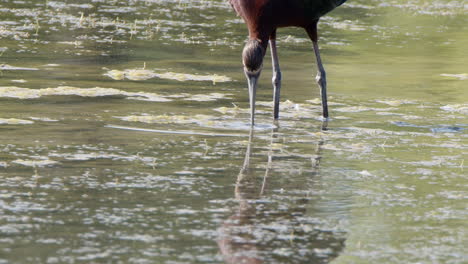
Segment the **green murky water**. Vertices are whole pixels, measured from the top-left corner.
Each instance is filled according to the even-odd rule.
[[[278,45],[283,75],[283,93],[279,125],[272,124],[270,64],[267,56],[258,94],[257,128],[250,134],[246,86],[239,57],[246,37],[245,27],[226,2],[221,0],[71,1],[5,1],[0,1],[0,263],[373,263],[467,263],[467,230],[468,68],[466,48],[468,44],[468,2],[441,0],[350,1],[322,20],[320,27],[322,55],[328,75],[332,119],[326,128],[322,127],[311,44],[301,29],[280,29]]]

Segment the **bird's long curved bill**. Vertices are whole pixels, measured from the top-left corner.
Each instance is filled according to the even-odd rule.
[[[259,75],[248,75],[246,74],[248,80],[249,96],[250,107],[251,115],[251,126],[254,126],[255,112],[255,111],[256,91],[258,78],[259,78]]]

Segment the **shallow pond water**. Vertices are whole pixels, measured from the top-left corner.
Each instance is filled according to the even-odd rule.
[[[302,30],[293,28],[278,30],[278,46],[283,76],[282,98],[279,123],[272,123],[271,66],[267,55],[258,93],[257,125],[254,131],[249,130],[248,94],[239,56],[247,36],[245,26],[224,0],[46,1],[5,1],[0,2],[0,253],[0,263],[380,263],[466,263],[467,228],[468,64],[466,59],[468,2],[436,0],[351,1],[323,18],[320,24],[320,43],[329,83],[331,121],[322,123],[315,74],[316,69],[311,44]]]

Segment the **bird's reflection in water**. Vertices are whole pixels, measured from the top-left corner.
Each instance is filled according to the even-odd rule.
[[[225,263],[240,264],[281,263],[327,263],[338,255],[345,245],[343,236],[335,237],[333,231],[313,230],[304,230],[298,227],[302,225],[301,220],[307,217],[307,205],[311,199],[297,199],[291,208],[269,208],[271,203],[267,202],[270,198],[268,194],[268,183],[274,160],[272,145],[279,140],[276,127],[272,132],[267,164],[265,171],[260,177],[256,177],[256,170],[251,167],[254,133],[251,129],[243,165],[237,177],[234,193],[238,206],[230,217],[224,221],[218,231],[219,235],[217,242]],[[309,177],[314,177],[318,172],[323,141],[318,141],[316,151],[312,160],[313,172]],[[284,239],[284,232],[278,232],[278,230],[288,229],[290,239]],[[326,123],[324,123],[321,130],[326,130]]]

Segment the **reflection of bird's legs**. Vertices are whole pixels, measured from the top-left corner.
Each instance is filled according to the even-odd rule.
[[[273,147],[274,139],[278,138],[277,137],[278,127],[275,126],[272,130],[271,134],[270,147],[268,154],[268,158],[267,165],[263,179],[262,186],[260,191],[260,195],[263,195],[264,191],[266,187],[267,178],[270,172],[272,166],[273,154]]]
[[[240,206],[240,210],[248,209],[249,205],[247,199],[253,198],[254,199],[258,198],[256,194],[257,192],[256,190],[258,187],[255,181],[255,177],[251,176],[250,166],[252,151],[252,147],[254,135],[254,131],[255,130],[251,129],[249,135],[249,139],[245,154],[244,161],[243,165],[237,177],[234,193],[236,198],[239,202]]]
[[[319,169],[321,157],[322,148],[324,141],[323,137],[320,137],[320,139],[317,143],[315,153],[316,153],[315,157],[312,158],[312,167],[317,170]],[[326,120],[325,119],[322,123],[321,127],[321,131],[327,131],[328,127],[328,121]]]
[[[260,255],[260,251],[257,246],[250,231],[255,225],[256,207],[249,203],[249,199],[257,199],[255,180],[250,173],[250,160],[252,152],[253,130],[252,128],[249,135],[249,140],[246,151],[243,165],[238,175],[236,182],[234,191],[236,200],[239,202],[239,206],[233,215],[228,218],[219,229],[221,239],[217,241],[218,245],[226,263],[233,264],[243,263],[248,264],[262,264],[263,261]]]
[[[245,154],[244,161],[243,165],[239,173],[237,178],[235,190],[236,195],[237,197],[239,185],[243,183],[242,182],[248,175],[248,171],[250,167],[250,161],[252,149],[252,143],[254,134],[254,130],[250,129],[249,135],[249,139]]]

